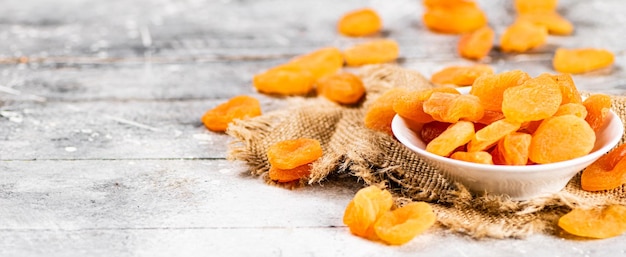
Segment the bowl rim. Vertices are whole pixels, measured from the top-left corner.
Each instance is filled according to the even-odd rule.
[[[439,161],[453,164],[457,166],[494,172],[505,172],[526,173],[539,172],[547,170],[551,170],[579,165],[589,161],[594,161],[612,149],[620,142],[624,132],[624,123],[612,109],[609,112],[608,122],[604,124],[602,129],[606,129],[611,123],[616,122],[618,123],[619,136],[612,138],[602,146],[586,155],[573,159],[557,162],[545,164],[523,165],[516,166],[512,165],[498,165],[474,163],[465,161],[457,160],[437,155],[429,152],[411,143],[409,136],[404,134],[401,130],[405,130],[410,133],[418,140],[422,140],[417,133],[409,128],[405,119],[397,114],[393,118],[391,126],[393,135],[405,146],[417,153],[431,159]],[[469,89],[463,91],[469,92]]]

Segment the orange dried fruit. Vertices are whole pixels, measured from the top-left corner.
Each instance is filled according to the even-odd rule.
[[[452,123],[460,120],[471,121],[475,121],[481,119],[484,114],[484,109],[482,106],[479,98],[473,95],[464,95],[449,93],[435,92],[424,102],[423,107],[424,112],[431,115],[434,120]]]
[[[452,124],[450,123],[436,121],[432,121],[423,125],[420,131],[420,136],[422,140],[425,144],[427,144],[440,135]]]
[[[254,76],[253,81],[253,85],[259,92],[268,94],[289,95],[307,95],[314,87],[315,78],[310,71],[294,65],[287,64],[275,67]]]
[[[200,119],[207,129],[217,132],[224,132],[232,121],[236,119],[244,119],[254,117],[261,115],[261,107],[259,101],[254,97],[243,95],[236,96],[228,100],[227,102],[220,104],[212,109],[208,110]]]
[[[557,111],[562,101],[561,91],[559,85],[552,79],[544,77],[538,77],[525,81],[522,85],[508,88],[503,92],[502,111],[505,117],[511,121],[523,123],[521,122],[540,120],[550,117]]]
[[[533,134],[529,150],[529,159],[536,163],[543,164],[569,160],[586,155],[593,149],[596,139],[595,133],[586,121],[574,115],[565,115],[552,117],[545,119]]]
[[[323,153],[321,145],[319,141],[315,139],[305,138],[299,138],[297,139],[280,141],[270,146],[267,151],[268,162],[274,167],[280,169],[292,169],[312,162],[321,157]]]
[[[514,5],[515,9],[518,13],[522,13],[547,12],[555,12],[558,4],[558,0],[515,0]]]
[[[530,134],[523,133],[519,132],[515,132],[507,135],[497,143],[497,148],[498,157],[501,162],[500,164],[507,165],[526,165],[528,162],[529,150],[532,137]]]
[[[374,230],[377,236],[383,241],[391,245],[401,245],[407,243],[420,233],[422,233],[432,226],[436,221],[436,216],[430,205],[424,202],[412,202],[392,211],[385,212],[374,224]]]
[[[488,74],[490,75],[494,73],[494,70],[489,65],[477,64],[472,66],[450,66],[436,72],[431,76],[431,82],[438,84],[451,84],[459,86],[467,86],[472,85],[477,78],[483,75]]]
[[[365,94],[365,88],[361,79],[357,76],[351,73],[345,72],[335,74],[326,76],[317,81],[317,90],[319,94],[335,102],[342,104],[353,104],[358,102]]]
[[[375,186],[369,186],[359,190],[354,197],[349,203],[345,210],[343,218],[343,223],[347,225],[352,233],[359,236],[371,239],[376,237],[374,230],[374,224],[382,215],[390,210],[393,204],[393,199],[391,193],[386,190],[382,190]]]
[[[601,157],[590,165],[582,172],[581,179],[581,186],[583,190],[590,191],[598,191],[615,189],[626,183],[626,157],[626,144],[622,144]]]
[[[558,116],[572,114],[570,115],[574,115],[583,119],[587,116],[588,112],[586,108],[583,104],[579,103],[568,103],[560,106],[557,111],[553,116]]]
[[[396,60],[399,55],[399,47],[396,41],[389,39],[380,39],[373,41],[357,44],[349,48],[344,51],[344,58],[348,66],[359,66],[369,64],[377,64],[390,62]]]
[[[555,52],[553,60],[553,66],[555,70],[564,73],[578,74],[596,70],[609,67],[614,63],[614,54],[608,50],[592,48],[578,48],[574,49],[558,48]]]
[[[543,26],[539,26],[529,22],[518,21],[506,28],[500,39],[500,48],[505,52],[524,52],[540,46],[546,43],[548,36],[548,32],[547,28]]]
[[[437,137],[427,144],[426,151],[430,152],[437,155],[444,156],[449,156],[453,151],[459,147],[464,145],[470,141],[474,136],[475,132],[473,123],[468,121],[460,121],[451,125],[442,133]]]
[[[505,118],[503,113],[499,111],[497,111],[485,110],[483,117],[480,119],[475,121],[476,123],[481,124],[488,125],[496,121],[501,120]]]
[[[477,131],[471,141],[468,143],[467,148],[468,152],[486,151],[507,135],[516,131],[519,129],[521,124],[517,122],[512,122],[506,119],[502,119],[504,120],[499,120],[492,123]]]
[[[450,158],[453,159],[469,162],[484,164],[494,164],[492,156],[490,153],[484,151],[470,152],[458,151],[451,154]]]
[[[453,7],[435,6],[426,9],[423,15],[423,21],[427,28],[433,31],[437,32],[454,34],[458,34],[470,32],[485,26],[487,23],[487,18],[484,12],[474,4],[463,4],[459,5],[454,5]]]
[[[502,106],[503,92],[508,88],[515,86],[520,85],[531,77],[527,73],[520,70],[513,70],[492,75],[485,75],[477,78],[472,86],[470,90],[470,94],[479,97],[485,110],[496,111],[501,112]]]
[[[626,230],[626,207],[621,205],[611,205],[601,208],[588,209],[576,208],[563,216],[558,221],[558,226],[570,234],[583,237],[603,239],[617,236],[623,234]]]
[[[396,113],[404,118],[411,120],[418,123],[426,123],[434,121],[434,120],[430,114],[424,112],[423,105],[426,100],[435,92],[441,92],[455,94],[460,94],[456,89],[448,87],[439,87],[435,88],[422,90],[410,91],[405,94],[401,95],[394,101],[393,105],[393,109]]]
[[[550,78],[554,80],[559,86],[561,91],[562,99],[561,105],[569,103],[582,103],[582,98],[570,74],[564,73],[554,75],[547,73],[543,73],[538,76],[538,78]]]
[[[586,98],[583,103],[588,113],[585,119],[589,124],[594,131],[599,131],[604,124],[609,114],[612,104],[610,96],[603,94],[594,94]]]
[[[364,119],[364,126],[373,130],[381,131],[391,135],[393,134],[391,130],[391,123],[396,113],[393,108],[394,102],[401,96],[407,94],[408,90],[403,88],[392,88],[384,93],[375,100],[368,106]]]
[[[281,183],[295,181],[306,177],[310,175],[311,167],[309,164],[305,164],[292,169],[281,169],[271,166],[268,173],[269,178],[274,181],[281,182]]]
[[[288,64],[289,65],[298,67],[304,70],[308,70],[316,80],[324,76],[336,73],[338,71],[343,67],[344,60],[343,55],[339,49],[334,47],[325,47],[306,54],[298,56],[289,61]]]
[[[493,29],[488,26],[485,26],[472,32],[466,33],[461,36],[459,41],[457,45],[457,50],[460,56],[466,58],[470,59],[479,60],[487,56],[493,47],[495,37],[495,33]]]
[[[460,6],[478,7],[475,1],[471,0],[423,0],[422,3],[426,8],[452,8]]]
[[[353,10],[343,15],[338,22],[337,26],[337,30],[342,34],[346,36],[355,37],[365,36],[377,33],[382,29],[382,20],[376,11],[370,8],[363,8],[361,9]]]
[[[531,12],[522,14],[517,17],[517,21],[525,22],[529,22],[533,24],[545,27],[548,31],[549,34],[562,35],[569,35],[573,32],[574,28],[573,24],[568,20],[564,18],[559,14],[555,12]]]

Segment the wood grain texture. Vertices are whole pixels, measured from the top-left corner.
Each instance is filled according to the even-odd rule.
[[[344,207],[361,185],[357,180],[331,180],[296,190],[267,186],[261,178],[248,176],[243,163],[225,161],[229,136],[207,131],[198,120],[205,111],[236,95],[249,94],[261,99],[264,113],[289,105],[286,100],[257,94],[250,84],[253,75],[293,57],[326,46],[345,48],[370,38],[345,38],[334,32],[337,18],[349,10],[367,6],[377,9],[386,27],[381,35],[398,41],[401,49],[400,65],[420,71],[427,76],[448,65],[473,63],[458,57],[455,51],[458,36],[428,32],[421,22],[422,5],[416,0],[329,1],[251,0],[112,0],[106,1],[56,0],[3,1],[0,14],[0,256],[416,256],[625,256],[624,236],[603,240],[579,240],[539,234],[523,240],[476,240],[435,227],[404,246],[391,247],[354,237],[341,222]],[[590,1],[578,0],[560,0],[558,12],[575,23],[576,31],[571,37],[550,36],[546,46],[522,55],[501,54],[496,51],[485,61],[499,71],[522,69],[533,75],[553,71],[550,62],[555,47],[602,47],[616,52],[616,64],[612,70],[573,77],[581,90],[618,94],[626,94],[626,55],[624,17],[626,2],[619,0]],[[498,36],[513,21],[514,13],[510,0],[480,0],[481,4]]]

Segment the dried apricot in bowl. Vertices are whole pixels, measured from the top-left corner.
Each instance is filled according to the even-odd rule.
[[[380,39],[354,45],[343,52],[345,61],[348,66],[359,66],[369,64],[377,64],[390,62],[397,59],[399,55],[399,47],[396,41],[389,39]]]
[[[495,33],[491,27],[485,26],[472,32],[466,33],[462,35],[459,41],[457,46],[457,50],[460,56],[465,58],[479,60],[487,56],[493,47],[495,37]]]
[[[502,103],[502,111],[507,120],[518,122],[523,122],[541,120],[552,116],[558,109],[562,101],[562,94],[559,86],[553,79],[538,77],[527,80],[521,85],[508,88],[503,92]]]
[[[353,104],[358,102],[365,94],[365,88],[361,79],[357,76],[351,73],[345,72],[335,74],[326,76],[317,81],[317,92],[328,99],[341,104]]]
[[[280,141],[270,146],[267,151],[268,162],[274,167],[281,169],[292,169],[313,162],[323,155],[321,144],[318,140],[307,138],[299,138],[297,139]]]
[[[615,189],[626,183],[626,144],[623,144],[618,147],[613,149],[607,154],[601,157],[589,166],[582,172],[581,179],[581,186],[583,190],[590,191],[598,191]]]
[[[584,100],[583,104],[587,111],[588,112],[585,118],[594,131],[598,131],[604,124],[606,119],[608,116],[612,103],[610,96],[603,94],[593,94]]]
[[[370,239],[376,238],[374,227],[375,222],[386,212],[390,210],[393,204],[393,199],[391,193],[386,190],[382,190],[375,186],[369,186],[359,190],[354,197],[349,203],[345,210],[343,218],[343,223],[347,225],[352,233],[358,236]]]
[[[608,50],[592,48],[580,48],[574,49],[558,48],[555,53],[553,60],[553,66],[556,71],[566,73],[578,74],[596,70],[606,68],[610,66],[614,63],[614,54]]]
[[[621,205],[610,205],[604,208],[586,209],[578,208],[574,209],[560,218],[557,225],[567,232],[571,234],[583,237],[596,238],[600,239],[614,237],[626,232],[626,207]]]
[[[261,107],[259,102],[256,98],[244,95],[236,96],[208,111],[202,116],[201,120],[207,129],[217,132],[224,132],[232,121],[236,119],[242,119],[249,118],[261,115]]]
[[[541,164],[551,163],[569,160],[584,156],[590,153],[595,144],[596,138],[596,134],[586,121],[574,115],[564,115],[551,117],[543,121],[533,134],[529,152],[529,157],[533,162]]]
[[[477,78],[472,86],[469,93],[480,98],[482,104],[485,110],[501,112],[504,91],[508,88],[520,85],[531,77],[526,72],[519,70],[512,70],[492,75],[485,75]]]
[[[432,226],[436,221],[436,216],[430,205],[424,202],[411,202],[395,210],[386,212],[374,223],[374,231],[379,238],[390,245],[401,245],[406,243],[413,239],[417,235],[423,232]]]
[[[338,22],[337,26],[337,30],[342,34],[347,36],[356,37],[369,35],[374,34],[380,31],[382,27],[382,20],[376,11],[370,8],[364,8],[351,11],[343,15]]]

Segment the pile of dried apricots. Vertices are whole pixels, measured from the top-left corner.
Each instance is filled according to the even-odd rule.
[[[449,66],[433,74],[430,81],[439,87],[417,91],[395,88],[383,93],[367,110],[363,124],[371,129],[391,134],[391,120],[397,114],[414,123],[430,152],[459,160],[494,165],[533,165],[564,161],[588,154],[595,144],[595,133],[603,125],[611,107],[611,97],[601,94],[594,94],[583,100],[570,74],[583,73],[610,67],[614,61],[613,53],[604,49],[586,48],[557,48],[552,63],[557,74],[545,73],[533,78],[519,69],[497,73],[489,65]],[[252,85],[259,93],[287,96],[311,96],[316,94],[342,105],[358,105],[367,93],[361,79],[342,68],[391,62],[399,57],[399,46],[394,40],[375,38],[383,28],[383,21],[374,9],[364,8],[345,13],[337,22],[337,33],[349,37],[374,37],[369,41],[341,50],[334,47],[326,47],[294,58],[254,76]],[[343,221],[355,235],[393,245],[404,244],[436,223],[436,215],[426,202],[414,202],[395,208],[390,192],[372,185],[358,191],[346,208]],[[488,17],[473,0],[422,0],[425,11],[421,20],[430,31],[460,35],[457,46],[458,56],[472,60],[483,60],[493,50],[496,33],[487,23]],[[568,35],[574,32],[573,24],[556,12],[557,0],[515,0],[516,20],[499,36],[499,51],[506,53],[523,53],[544,45],[549,35]],[[275,143],[267,151],[267,158],[270,165],[269,180],[285,183],[306,179],[310,174],[311,164],[324,155],[319,140],[307,138],[296,138]],[[560,218],[558,225],[570,234],[602,239],[626,232],[626,223],[622,218],[626,213],[626,206],[613,205],[602,209],[576,209]],[[581,182],[583,190],[596,191],[613,189],[626,184],[626,143],[608,153],[583,171]],[[237,96],[206,112],[200,119],[210,131],[224,132],[232,121],[262,115],[259,100],[249,96]],[[461,94],[455,87],[472,86],[469,94]]]

